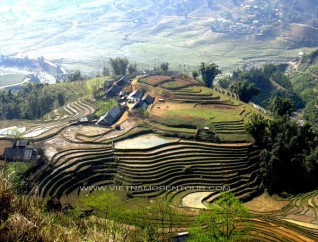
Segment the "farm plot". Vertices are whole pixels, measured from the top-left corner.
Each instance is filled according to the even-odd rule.
[[[168,82],[161,83],[161,87],[171,90],[178,90],[189,86],[198,85],[195,81],[189,78],[187,79],[175,78]]]
[[[157,86],[166,82],[172,81],[171,76],[159,75],[156,75],[152,76],[144,77],[138,80],[140,81],[138,82],[148,84],[152,86]]]
[[[156,103],[153,107],[150,113],[150,118],[157,122],[168,126],[183,127],[191,126],[194,127],[198,127],[211,126],[213,122],[217,122],[240,121],[241,119],[238,114],[240,113],[240,109],[236,106],[222,105],[198,105],[186,103],[179,103],[168,102],[164,103]]]
[[[79,100],[67,104],[47,114],[43,117],[43,120],[48,121],[56,120],[75,119],[82,116],[87,116],[95,112],[95,108],[92,106],[86,101],[79,99]]]

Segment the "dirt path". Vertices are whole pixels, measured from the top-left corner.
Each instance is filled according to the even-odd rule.
[[[131,84],[132,88],[132,91],[133,93],[136,89],[136,85],[138,81],[138,79],[142,76],[137,76],[132,80]]]

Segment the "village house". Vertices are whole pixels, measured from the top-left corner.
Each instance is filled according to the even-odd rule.
[[[116,82],[117,87],[118,86],[121,86],[122,87],[131,83],[131,81],[128,77],[124,76]]]
[[[153,104],[153,103],[155,99],[148,94],[145,94],[142,98],[137,101],[132,108],[133,109],[141,108],[146,109],[147,109],[149,105]]]
[[[99,120],[98,120],[96,124],[101,125],[111,126],[113,124],[122,116],[123,112],[120,107],[117,106],[107,112],[105,115],[101,116]]]
[[[25,140],[20,140],[16,142],[12,148],[5,148],[2,158],[4,161],[11,162],[26,162],[39,161],[41,158],[41,150],[39,149],[29,147],[28,149],[29,142]]]
[[[146,94],[142,99],[143,101],[149,105],[154,103],[155,98],[154,98],[148,94]]]
[[[140,90],[138,89],[133,92],[128,95],[127,99],[129,103],[135,103],[140,100],[143,95],[143,92]]]
[[[24,148],[20,149],[14,148],[6,148],[3,155],[2,159],[8,162],[25,162],[38,161],[41,157],[39,153],[39,150],[30,148]]]
[[[119,95],[122,90],[121,87],[114,85],[110,87],[106,92],[106,96],[109,97],[115,97]]]

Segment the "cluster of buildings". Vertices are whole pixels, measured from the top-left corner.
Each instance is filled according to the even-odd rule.
[[[281,10],[280,6],[270,6],[270,3],[268,1],[260,0],[255,0],[253,1],[249,1],[249,4],[242,4],[237,11],[229,11],[221,15],[218,19],[213,22],[212,26],[212,30],[215,32],[227,33],[238,34],[248,34],[263,35],[266,30],[282,22],[284,16]]]
[[[103,125],[110,126],[114,124],[115,122],[119,120],[122,115],[126,110],[146,109],[153,103],[155,99],[150,95],[148,93],[144,93],[142,90],[138,89],[131,92],[126,92],[128,90],[124,88],[128,86],[126,85],[131,85],[131,80],[125,76],[116,82],[110,81],[105,82],[105,94],[107,98],[112,98],[116,99],[119,105],[113,108],[106,113],[102,116],[101,116],[97,122],[98,125]]]

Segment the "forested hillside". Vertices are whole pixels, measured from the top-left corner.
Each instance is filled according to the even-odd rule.
[[[305,105],[304,112],[304,117],[313,123],[318,124],[318,50],[310,53],[302,57],[299,63],[298,62],[298,67],[296,71],[291,74],[291,82],[294,90],[302,99]]]
[[[0,91],[0,120],[9,119],[39,119],[45,114],[51,111],[55,108],[61,106],[70,101],[73,101],[81,97],[85,97],[90,93],[89,89],[90,85],[83,81],[77,81],[79,82],[67,83],[62,83],[51,85],[38,83],[34,84],[28,84],[22,87],[18,92],[6,91]]]

